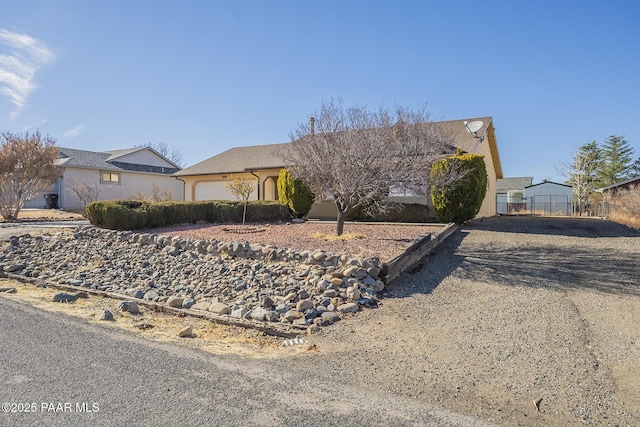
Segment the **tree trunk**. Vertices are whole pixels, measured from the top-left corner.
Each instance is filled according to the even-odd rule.
[[[247,204],[247,200],[244,201],[243,215],[242,224],[244,228],[246,215]]]
[[[347,216],[346,212],[342,211],[339,210],[338,213],[337,217],[336,232],[337,236],[341,236],[343,234],[344,224],[345,221]]]

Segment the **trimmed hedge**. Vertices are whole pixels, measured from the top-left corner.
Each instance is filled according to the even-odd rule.
[[[429,206],[415,203],[411,204],[402,204],[398,203],[388,209],[388,210],[385,214],[380,213],[372,215],[367,215],[364,207],[357,209],[348,216],[346,220],[353,221],[390,222],[422,223],[431,221],[433,218],[429,211]]]
[[[430,175],[432,184],[431,195],[434,208],[439,221],[446,223],[453,222],[460,224],[474,218],[480,210],[487,191],[487,174],[484,156],[475,154],[459,154],[439,160],[433,164]],[[464,174],[457,182],[451,185],[439,185],[451,172]]]
[[[120,230],[137,230],[145,228],[154,228],[178,224],[202,222],[217,223],[241,223],[243,214],[244,202],[228,201],[177,202],[173,201],[153,202],[122,200],[95,201],[86,206],[86,214],[91,224],[102,228]],[[275,201],[251,201],[247,203],[246,222],[275,221],[287,221],[291,219],[290,211],[286,206]]]

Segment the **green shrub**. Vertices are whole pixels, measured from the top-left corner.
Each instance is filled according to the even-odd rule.
[[[433,164],[430,175],[431,181],[431,198],[438,220],[445,223],[452,222],[460,224],[475,217],[479,211],[486,194],[487,186],[487,174],[483,156],[474,154],[458,154],[438,161]],[[456,182],[447,185],[443,184],[451,174],[462,174]]]
[[[103,228],[123,230],[131,230],[143,228],[147,222],[147,210],[148,202],[129,200],[117,200],[115,201],[107,201],[93,202],[88,205],[86,210],[89,219],[92,224]]]
[[[224,201],[174,202],[175,201],[153,202],[125,200],[117,200],[115,201],[99,201],[90,203],[86,209],[87,216],[91,224],[102,228],[123,230],[137,230],[145,228],[153,228],[177,224],[194,223],[201,221],[213,223],[241,223],[245,202]],[[247,220],[252,222],[269,221],[287,221],[291,218],[289,210],[286,206],[274,201],[252,201],[247,204]]]
[[[277,180],[278,196],[279,202],[288,206],[297,218],[301,218],[308,214],[313,204],[315,196],[307,186],[300,179],[294,179],[287,169],[282,169]]]
[[[422,223],[431,221],[432,219],[427,205],[415,203],[407,204],[397,203],[392,206],[384,213],[380,213],[372,215],[367,215],[365,207],[361,207],[352,212],[346,220],[353,221],[390,222]]]

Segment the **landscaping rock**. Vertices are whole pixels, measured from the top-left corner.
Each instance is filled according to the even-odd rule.
[[[283,316],[283,318],[287,320],[288,322],[292,322],[298,319],[303,318],[304,318],[304,313],[303,313],[298,310],[288,310]]]
[[[296,306],[297,310],[305,312],[303,311],[305,311],[310,309],[314,307],[314,305],[312,301],[306,299],[298,302]]]
[[[229,305],[219,302],[215,302],[209,305],[208,311],[218,314],[228,314],[231,312],[231,308]]]
[[[231,311],[229,315],[232,317],[237,318],[245,318],[245,317],[249,312],[249,310],[244,307],[239,307],[241,308],[237,308]]]
[[[188,299],[183,300],[182,304],[182,308],[188,309],[192,307],[196,302],[195,300],[191,298],[186,298]]]
[[[180,298],[175,296],[171,296],[167,299],[166,303],[169,307],[178,308],[182,308],[183,302],[183,298]]]
[[[193,331],[191,326],[187,326],[183,328],[178,332],[178,337],[183,338],[188,337],[192,337],[193,335]]]
[[[154,290],[150,290],[145,293],[144,294],[143,299],[149,301],[156,301],[159,297],[160,295]]]
[[[7,265],[3,267],[3,271],[9,273],[13,273],[18,271],[23,270],[26,268],[26,264],[18,263],[20,264],[15,264]]]
[[[27,235],[16,237],[2,253],[0,272],[10,272],[41,279],[42,283],[65,284],[127,295],[131,298],[164,303],[171,307],[200,309],[222,314],[234,313],[234,317],[245,318],[251,313],[264,321],[308,324],[326,312],[356,312],[360,307],[375,307],[377,292],[384,288],[383,275],[387,266],[375,258],[360,259],[325,252],[320,250],[302,251],[259,244],[197,240],[128,231],[105,230],[90,226],[81,226],[73,233],[59,232],[32,237]],[[131,300],[119,304],[119,310],[138,313],[140,308]],[[71,302],[79,297],[67,293],[60,301]]]
[[[72,303],[76,301],[79,297],[76,295],[69,294],[62,292],[63,293],[59,293],[55,294],[52,300],[54,302],[68,303]]]
[[[104,310],[99,317],[99,320],[106,321],[113,321],[115,320],[113,314],[108,310]]]
[[[123,301],[119,303],[118,307],[121,311],[128,312],[132,314],[138,314],[140,310],[138,304],[134,301]]]
[[[191,308],[193,309],[197,309],[201,310],[208,311],[211,306],[211,302],[203,301],[193,304]]]
[[[346,291],[346,295],[347,299],[352,300],[352,301],[360,299],[361,295],[360,291],[356,288],[352,287],[348,287]]]
[[[360,309],[359,305],[356,303],[347,303],[341,305],[337,307],[337,310],[342,313],[351,313],[359,311]]]
[[[321,318],[329,322],[330,323],[334,323],[340,320],[340,318],[339,314],[333,311],[328,311],[321,314]]]
[[[265,317],[267,313],[266,309],[262,307],[256,307],[252,310],[251,315],[250,315],[252,319],[261,321],[265,320]]]

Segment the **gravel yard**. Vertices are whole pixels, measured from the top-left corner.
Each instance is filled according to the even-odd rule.
[[[335,234],[335,222],[326,222],[310,221],[305,223],[293,224],[248,224],[244,226],[215,225],[209,224],[191,225],[154,229],[154,233],[186,237],[196,239],[216,239],[220,241],[235,241],[266,244],[298,250],[323,250],[329,253],[337,253],[364,258],[376,256],[387,262],[404,250],[417,238],[427,234],[437,234],[443,229],[444,225],[436,224],[427,225],[421,224],[383,224],[349,223],[345,224],[344,235],[357,235],[361,238],[328,241],[320,238],[314,238],[314,233],[329,234]],[[255,232],[249,232],[243,233],[244,230],[258,230]]]
[[[346,386],[403,396],[464,413],[501,425],[544,426],[584,425],[633,426],[640,420],[640,232],[618,224],[598,219],[519,217],[497,217],[471,222],[455,233],[417,268],[401,276],[386,289],[380,307],[351,315],[311,338],[319,352],[298,352],[268,361],[274,372],[289,371],[309,385],[309,396],[301,396],[303,402],[313,398],[313,384],[334,381],[337,387]],[[365,234],[365,239],[334,243],[311,238],[312,231],[333,232],[331,223],[326,231],[313,229],[311,224],[269,226],[267,231],[242,235],[235,240],[221,237],[224,230],[207,225],[180,228],[170,231],[185,237],[258,242],[301,249],[320,249],[369,256],[376,252],[385,262],[419,235],[434,231],[417,225],[405,232],[399,226],[379,227],[374,233],[368,224],[347,224],[344,232]],[[344,405],[359,405],[344,395]]]

